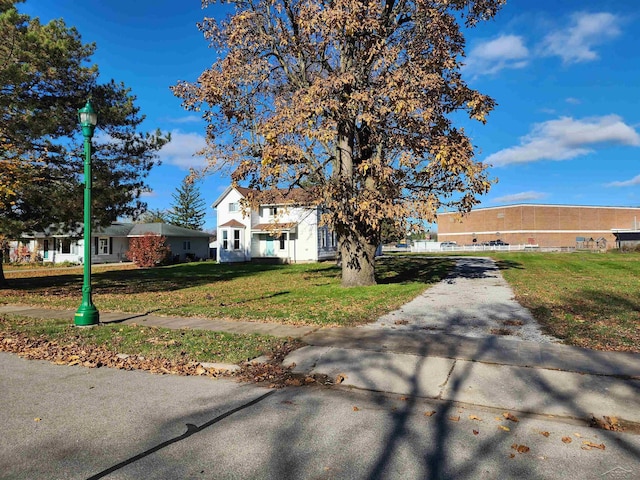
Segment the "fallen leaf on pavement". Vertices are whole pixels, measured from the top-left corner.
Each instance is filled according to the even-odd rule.
[[[407,401],[408,397],[404,396],[403,396],[398,399],[401,401]]]
[[[510,456],[510,458],[515,458],[515,454],[513,453],[511,453]]]
[[[596,444],[589,441],[583,441],[583,445],[581,448],[585,450],[589,450],[593,448],[599,449],[601,450],[605,450],[605,445],[601,443],[602,444]]]
[[[508,412],[505,412],[502,414],[504,418],[513,422],[519,422],[519,419],[515,416],[512,414]]]
[[[571,437],[565,436],[566,437],[562,437],[562,442],[566,443],[567,444],[571,443],[572,441]]]
[[[424,413],[425,416],[430,417],[432,416],[437,412],[433,410],[432,411],[428,411]]]
[[[498,428],[504,431],[510,432],[510,428],[502,425],[499,425]]]
[[[511,447],[511,448],[515,450],[519,453],[526,453],[530,451],[530,449],[528,446],[524,445],[519,445],[514,443]]]
[[[590,427],[599,428],[606,430],[615,431],[619,431],[623,430],[622,426],[621,426],[617,417],[613,416],[603,416],[602,420],[592,416],[590,423]]]
[[[471,420],[482,421],[482,419],[475,415],[469,415],[469,419]]]
[[[476,435],[480,434],[479,433],[479,431],[477,430],[473,430],[473,434]]]
[[[38,418],[34,418],[35,423],[36,422],[40,422],[41,420],[41,418],[37,417]]]
[[[208,371],[205,368],[200,365],[196,368],[196,375],[202,375],[206,373]]]
[[[493,418],[497,421],[502,421],[502,417],[495,417]]]
[[[575,437],[580,438],[582,437],[581,434],[578,433],[574,433],[574,435]]]
[[[548,438],[550,436],[550,432],[546,431],[540,431],[542,432],[538,432],[542,435]]]
[[[353,406],[353,411],[358,411],[360,410],[357,406]]]
[[[449,420],[456,422],[458,422],[460,420],[460,416],[451,416],[450,415]]]
[[[336,377],[335,382],[335,384],[339,384],[343,383],[346,378],[347,378],[346,375],[342,374],[338,374]]]

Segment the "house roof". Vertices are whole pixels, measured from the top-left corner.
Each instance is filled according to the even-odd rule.
[[[317,194],[309,189],[298,188],[282,189],[257,190],[243,187],[238,187],[229,186],[225,190],[211,206],[215,209],[234,188],[238,192],[245,198],[258,201],[262,205],[289,205],[294,204],[317,205],[320,201]]]
[[[163,223],[149,223],[147,224],[134,224],[128,235],[129,237],[136,236],[141,236],[147,233],[155,234],[170,237],[210,237],[209,233],[167,224]]]
[[[127,223],[115,222],[110,225],[105,227],[100,227],[95,230],[94,236],[100,235],[112,237],[126,237],[134,226],[134,223]]]
[[[169,237],[210,237],[209,233],[162,223],[139,224],[119,222],[113,222],[111,225],[99,227],[92,231],[92,237],[100,236],[109,237],[130,237],[141,236],[147,233],[157,234]],[[36,232],[32,234],[23,234],[21,238],[37,238],[60,237],[78,237],[82,236],[82,229],[80,225],[76,232],[56,233],[50,229],[44,232]]]
[[[229,221],[219,226],[223,228],[227,227],[242,228],[243,228],[246,226],[237,220],[233,219]]]

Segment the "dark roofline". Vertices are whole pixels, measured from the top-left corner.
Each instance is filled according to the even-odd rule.
[[[640,207],[636,206],[609,206],[587,205],[557,204],[546,204],[524,203],[498,206],[473,208],[469,213],[472,212],[486,210],[491,210],[507,208],[528,207],[573,208],[584,208],[595,209],[599,208],[608,209],[637,209],[640,213]],[[455,211],[443,212],[437,213],[437,215],[443,215],[458,214],[461,212]]]

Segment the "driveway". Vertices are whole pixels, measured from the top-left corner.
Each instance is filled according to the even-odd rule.
[[[503,277],[497,265],[492,259],[484,257],[456,257],[456,266],[449,276],[397,310],[381,317],[377,321],[361,328],[368,329],[388,329],[409,334],[420,333],[449,334],[477,338],[483,338],[498,334],[510,339],[532,341],[543,343],[554,343],[560,341],[554,337],[544,334],[530,312],[514,300],[514,292]]]

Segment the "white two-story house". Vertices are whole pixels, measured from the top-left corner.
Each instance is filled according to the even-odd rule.
[[[285,263],[310,262],[334,259],[337,251],[335,235],[325,226],[321,226],[321,205],[302,189],[262,191],[259,197],[260,203],[258,208],[243,208],[242,200],[255,191],[240,187],[235,188],[230,186],[223,193],[211,206],[217,211],[217,260],[222,263],[250,261],[254,259],[271,259]]]

